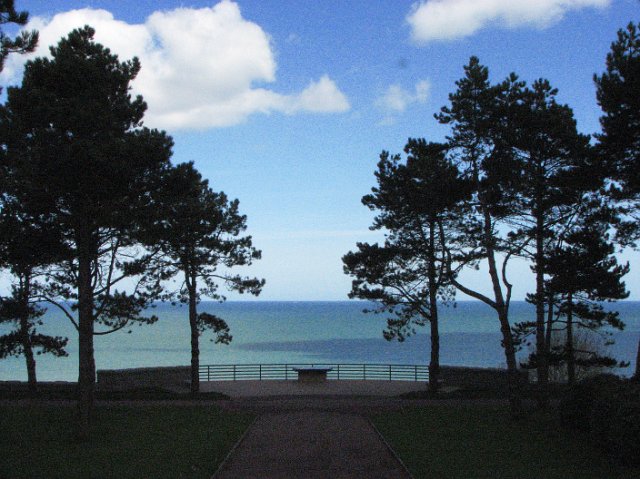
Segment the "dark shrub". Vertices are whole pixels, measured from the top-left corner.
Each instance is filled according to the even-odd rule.
[[[598,394],[592,405],[590,425],[592,439],[606,450],[609,455],[627,465],[640,465],[640,383],[625,381],[620,383],[607,394]]]
[[[590,431],[591,414],[593,406],[595,400],[602,395],[605,397],[611,394],[622,382],[620,378],[611,374],[602,374],[585,379],[574,385],[568,390],[565,396],[560,403],[560,419],[563,426],[573,429],[584,431]]]

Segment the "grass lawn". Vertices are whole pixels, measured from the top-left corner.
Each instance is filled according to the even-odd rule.
[[[91,442],[87,444],[76,443],[73,433],[75,407],[22,406],[0,408],[0,447],[2,458],[0,462],[0,478],[62,478],[66,479],[115,478],[155,479],[160,478],[210,478],[226,455],[254,418],[250,415],[223,413],[211,406],[174,406],[168,405],[134,406],[115,405],[110,407],[101,406],[97,408],[97,417]]]
[[[560,429],[552,416],[534,413],[528,418],[516,423],[510,422],[506,408],[486,406],[460,406],[434,405],[427,408],[413,409],[376,416],[372,418],[377,427],[416,478],[440,479],[505,478],[522,479],[532,478],[541,479],[590,479],[640,478],[640,469],[625,469],[612,464],[587,440]]]

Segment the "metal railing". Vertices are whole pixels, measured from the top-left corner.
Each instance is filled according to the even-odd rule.
[[[226,381],[249,380],[294,380],[298,378],[298,374],[293,368],[332,368],[327,374],[327,380],[377,380],[400,381],[428,381],[428,366],[423,365],[371,364],[359,364],[349,363],[345,364],[325,363],[293,363],[289,364],[234,364],[200,365],[199,370],[200,381]]]

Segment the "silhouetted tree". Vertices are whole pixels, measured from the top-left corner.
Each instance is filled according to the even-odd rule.
[[[224,283],[227,289],[243,293],[247,292],[257,296],[265,284],[264,280],[233,275],[228,270],[233,267],[250,265],[253,260],[260,259],[262,253],[253,247],[251,236],[240,236],[246,228],[246,216],[239,214],[239,200],[229,201],[223,192],[214,192],[190,162],[168,169],[165,173],[162,184],[153,194],[156,208],[151,225],[144,227],[145,242],[158,253],[154,257],[154,274],[163,281],[180,274],[180,288],[166,297],[177,297],[182,302],[188,304],[188,313],[191,332],[191,393],[199,392],[199,336],[209,329],[215,333],[215,342],[227,344],[232,340],[227,323],[223,319],[208,313],[197,313],[197,306],[202,295],[221,302],[226,299],[219,291],[219,282]]]
[[[557,315],[555,322],[563,325],[566,340],[563,349],[552,351],[551,358],[556,362],[566,362],[569,384],[575,381],[576,363],[583,367],[596,366],[612,367],[619,364],[613,358],[600,355],[598,351],[576,351],[574,347],[574,332],[577,327],[594,332],[601,332],[605,326],[620,329],[624,329],[624,323],[620,320],[618,312],[605,310],[601,302],[618,300],[628,297],[622,277],[629,272],[629,265],[619,265],[614,255],[614,246],[607,235],[610,225],[609,210],[598,203],[593,215],[587,217],[563,236],[560,243],[550,254],[547,269],[549,276],[547,290],[556,297]],[[531,359],[534,364],[540,357],[535,353]],[[578,358],[575,353],[582,353]]]
[[[465,76],[456,82],[457,91],[449,95],[450,106],[442,108],[436,119],[452,128],[448,138],[449,152],[467,180],[473,185],[473,194],[468,202],[464,220],[466,244],[459,254],[451,256],[451,270],[450,281],[462,292],[485,303],[496,311],[500,325],[509,378],[509,397],[512,415],[519,416],[521,412],[521,402],[518,384],[519,379],[515,347],[509,321],[509,309],[512,287],[507,277],[507,264],[513,253],[506,238],[502,234],[508,221],[518,209],[513,207],[516,200],[514,191],[518,176],[512,149],[509,120],[510,109],[518,99],[522,85],[513,74],[505,81],[496,85],[490,85],[488,69],[480,64],[476,56],[464,67]],[[464,267],[476,267],[480,261],[486,262],[493,295],[490,297],[461,284],[454,273]],[[503,265],[498,264],[501,256]]]
[[[49,353],[59,356],[67,356],[65,349],[68,338],[46,335],[38,332],[38,326],[43,324],[40,318],[47,310],[38,305],[44,285],[38,282],[37,278],[42,275],[48,265],[63,259],[65,252],[63,247],[56,236],[56,231],[46,224],[38,223],[31,218],[26,218],[20,214],[19,205],[12,204],[8,198],[4,198],[0,215],[0,266],[11,273],[13,280],[11,296],[0,298],[0,323],[14,323],[15,329],[0,337],[0,358],[21,355],[25,357],[29,392],[34,395],[37,391],[37,380],[35,355]]]
[[[1,29],[3,25],[12,23],[18,25],[25,25],[28,21],[28,14],[25,10],[19,12],[15,10],[14,0],[0,0],[0,72],[3,69],[5,60],[10,53],[25,53],[34,51],[37,45],[38,39],[38,32],[34,30],[30,32],[23,31],[13,39]]]
[[[407,336],[415,333],[415,326],[430,325],[431,354],[429,368],[429,390],[437,393],[439,376],[438,300],[448,301],[453,299],[455,291],[448,280],[444,265],[446,261],[443,242],[455,242],[456,205],[469,193],[468,184],[459,178],[458,170],[445,157],[445,146],[420,139],[410,139],[405,147],[406,163],[402,163],[400,155],[381,154],[376,175],[378,186],[372,189],[372,194],[363,197],[363,203],[377,213],[372,229],[388,231],[383,245],[363,243],[357,243],[358,251],[350,252],[343,257],[344,272],[354,277],[349,297],[375,301],[379,306],[374,312],[389,315],[384,336],[387,340],[397,339],[402,342]]]
[[[640,94],[640,36],[638,25],[631,22],[626,29],[619,30],[617,41],[613,42],[606,59],[606,72],[600,76],[594,75],[597,91],[597,100],[604,114],[600,119],[603,134],[597,135],[599,142],[598,147],[603,159],[609,168],[609,172],[613,181],[609,190],[610,195],[617,200],[624,220],[619,226],[617,239],[622,245],[635,247],[640,233]],[[640,342],[639,340],[635,377],[640,381]]]
[[[141,97],[132,98],[129,89],[140,68],[138,59],[122,62],[107,49],[93,41],[94,30],[88,26],[72,32],[51,50],[51,58],[39,58],[26,63],[22,88],[9,88],[5,124],[2,129],[8,167],[17,187],[11,193],[32,216],[48,215],[57,226],[71,253],[68,261],[59,264],[50,274],[53,289],[48,299],[58,306],[78,330],[79,350],[79,413],[78,434],[81,439],[88,439],[93,408],[95,373],[93,337],[127,327],[132,322],[152,322],[157,318],[142,316],[142,311],[159,292],[159,285],[137,282],[130,293],[116,289],[123,279],[142,274],[147,257],[140,257],[134,248],[136,241],[132,234],[140,220],[152,206],[149,193],[152,182],[168,164],[173,141],[165,133],[140,127],[146,105]]]
[[[549,372],[546,355],[545,308],[548,296],[545,291],[545,277],[549,245],[557,236],[571,217],[575,215],[587,191],[596,189],[602,184],[604,171],[597,171],[589,161],[588,137],[578,134],[572,110],[567,106],[556,103],[557,90],[552,88],[547,80],[538,80],[529,88],[523,86],[518,94],[520,100],[511,105],[509,113],[510,135],[516,170],[513,174],[518,175],[514,208],[518,211],[511,223],[515,229],[511,235],[511,240],[521,245],[521,255],[530,259],[536,280],[536,291],[528,297],[536,309],[535,331],[537,362],[537,379],[541,394],[539,398],[541,406],[547,406],[546,392]]]
[[[606,72],[599,76],[593,76],[597,89],[597,100],[604,114],[600,119],[602,133],[597,136],[603,160],[607,163],[611,177],[615,182],[612,193],[616,198],[630,203],[625,212],[633,216],[633,223],[628,223],[622,233],[626,234],[625,239],[630,242],[637,238],[639,231],[637,214],[640,197],[640,173],[638,167],[640,156],[640,97],[637,93],[640,89],[640,34],[636,25],[630,23],[625,30],[618,30],[618,40],[613,43],[606,59]]]

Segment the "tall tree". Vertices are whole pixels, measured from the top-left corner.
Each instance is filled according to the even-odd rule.
[[[465,222],[467,243],[458,255],[451,255],[451,282],[462,292],[483,302],[495,310],[499,321],[509,378],[509,397],[512,415],[517,418],[521,412],[521,400],[519,392],[519,379],[516,352],[509,320],[509,310],[512,286],[507,277],[507,264],[513,253],[501,232],[516,210],[514,203],[516,196],[514,192],[517,177],[510,136],[509,113],[512,104],[518,100],[522,84],[513,73],[505,82],[491,86],[488,69],[473,56],[464,68],[465,76],[457,82],[457,91],[449,95],[450,106],[442,108],[436,117],[441,123],[451,126],[451,133],[448,137],[449,153],[473,187],[473,193],[467,203]],[[476,266],[480,261],[486,262],[492,291],[492,296],[483,294],[464,285],[455,276],[455,271],[468,266]]]
[[[600,122],[603,132],[597,136],[602,159],[607,163],[612,178],[616,183],[613,193],[620,199],[630,202],[627,212],[632,215],[637,215],[638,211],[637,203],[640,199],[640,173],[637,168],[640,157],[640,98],[637,93],[640,89],[640,33],[637,25],[630,23],[625,30],[618,30],[618,39],[613,43],[606,59],[606,72],[599,76],[595,75],[597,101],[603,112]],[[632,216],[633,224],[628,224],[625,232],[629,233],[628,240],[636,239],[640,231],[637,216]]]
[[[343,258],[345,272],[355,278],[349,296],[374,301],[379,305],[375,312],[389,315],[384,336],[387,340],[397,339],[401,341],[415,332],[415,326],[430,325],[431,346],[429,372],[429,390],[437,393],[439,376],[438,300],[450,301],[455,293],[446,274],[445,242],[455,242],[456,205],[468,195],[468,184],[459,178],[458,170],[445,157],[445,145],[410,138],[404,150],[407,155],[406,163],[402,163],[400,155],[381,154],[376,175],[378,186],[372,189],[372,193],[362,198],[363,203],[377,213],[372,229],[388,231],[384,245],[357,243],[358,251],[348,253]]]
[[[606,58],[606,71],[600,76],[594,75],[597,91],[597,100],[603,112],[600,122],[603,132],[597,136],[599,141],[598,148],[608,166],[613,182],[608,192],[619,204],[624,219],[618,230],[618,241],[625,246],[634,246],[640,235],[640,94],[640,37],[639,26],[631,21],[626,29],[619,30],[617,40],[611,44],[611,49]],[[640,380],[640,342],[639,340],[635,378]]]
[[[246,229],[246,216],[239,214],[239,200],[230,201],[223,192],[214,192],[190,162],[166,170],[162,184],[153,194],[155,202],[155,215],[149,217],[152,224],[143,228],[144,237],[150,248],[156,249],[157,253],[154,257],[154,275],[164,280],[180,275],[180,287],[167,297],[177,296],[181,302],[188,304],[188,314],[191,333],[191,393],[199,392],[199,336],[208,330],[214,331],[216,343],[228,343],[232,340],[227,323],[223,319],[208,313],[198,313],[197,307],[202,295],[221,302],[226,299],[219,289],[219,283],[223,282],[228,289],[242,293],[246,292],[258,296],[266,280],[251,278],[229,273],[229,269],[238,266],[247,266],[261,257],[261,252],[253,247],[251,236],[240,236]]]
[[[72,32],[51,49],[51,58],[39,58],[26,63],[22,87],[8,89],[6,124],[2,129],[8,167],[17,187],[11,194],[33,215],[50,215],[71,252],[69,258],[51,273],[56,295],[49,298],[68,316],[78,330],[79,352],[78,400],[79,409],[78,436],[88,440],[93,407],[95,375],[93,336],[124,328],[132,322],[153,322],[156,318],[142,316],[141,312],[158,291],[158,285],[138,283],[128,292],[116,289],[123,279],[137,275],[144,270],[144,259],[136,259],[134,230],[151,206],[150,197],[151,183],[168,164],[173,140],[164,133],[140,127],[146,105],[141,97],[131,98],[130,83],[140,70],[138,59],[122,62],[107,49],[93,41],[94,30],[88,26]]]
[[[38,32],[34,30],[30,32],[23,31],[13,39],[0,29],[0,72],[3,69],[5,60],[10,53],[25,53],[34,51],[37,45],[38,39]],[[28,13],[25,11],[16,11],[14,0],[0,0],[0,28],[5,25],[9,24],[24,25],[28,22]]]
[[[581,221],[563,236],[558,246],[549,256],[548,272],[550,277],[548,284],[548,290],[557,297],[558,309],[558,318],[555,322],[563,324],[566,338],[564,346],[561,350],[555,352],[556,359],[566,363],[569,383],[575,382],[577,363],[583,367],[596,366],[614,366],[618,363],[611,357],[603,356],[597,351],[576,351],[574,344],[575,330],[579,328],[593,332],[600,332],[605,327],[623,329],[624,325],[617,312],[605,310],[601,303],[605,301],[610,302],[628,297],[622,277],[629,272],[629,265],[619,265],[614,255],[614,246],[608,236],[610,221],[607,217],[607,208],[597,204],[598,208],[594,214]],[[540,357],[536,354],[534,361]]]
[[[15,324],[15,329],[0,337],[0,358],[8,356],[24,356],[26,363],[28,389],[31,394],[37,393],[36,355],[50,353],[56,356],[67,356],[65,349],[68,339],[62,337],[46,335],[38,331],[38,326],[42,325],[41,317],[47,310],[38,305],[44,286],[36,280],[45,272],[47,266],[64,258],[65,253],[63,245],[58,241],[55,230],[45,223],[35,221],[20,214],[19,205],[12,204],[9,199],[3,198],[0,216],[0,266],[9,271],[13,277],[12,292],[9,297],[0,298],[0,323]]]
[[[536,291],[528,298],[536,307],[535,333],[537,361],[537,379],[541,394],[539,398],[542,406],[547,404],[546,392],[549,372],[546,355],[545,308],[548,296],[545,291],[545,280],[548,246],[580,206],[584,194],[601,186],[603,178],[589,161],[588,137],[578,133],[572,109],[556,102],[557,90],[551,87],[548,81],[542,79],[533,83],[531,88],[523,87],[519,93],[520,100],[511,105],[509,114],[511,140],[518,180],[516,188],[516,200],[517,215],[510,221],[515,228],[510,239],[520,244],[521,255],[530,259],[536,280]]]

